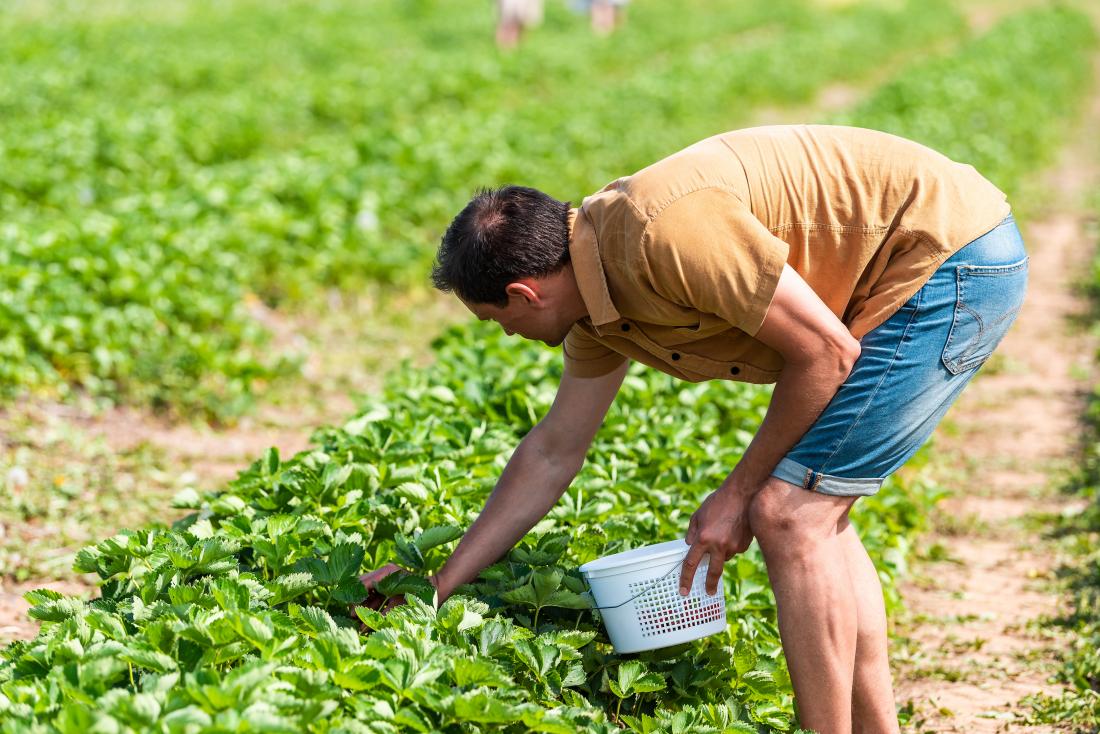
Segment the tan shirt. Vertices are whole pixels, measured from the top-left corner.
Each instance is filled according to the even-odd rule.
[[[795,269],[858,339],[894,314],[953,252],[995,227],[1010,212],[1005,195],[968,165],[959,164],[924,146],[882,132],[838,126],[769,126],[730,132],[701,141],[589,196],[573,214],[569,249],[579,288],[590,315],[573,326],[564,343],[566,372],[584,378],[608,373],[629,358],[692,382],[721,378],[761,383],[776,381],[784,361],[779,354],[753,337],[764,320],[785,262]]]

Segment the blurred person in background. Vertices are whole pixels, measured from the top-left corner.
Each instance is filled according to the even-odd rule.
[[[630,0],[577,0],[573,6],[576,11],[589,14],[593,31],[599,35],[609,35],[621,25],[625,19],[625,8]]]
[[[506,49],[515,48],[519,43],[525,30],[539,25],[543,17],[543,0],[497,0],[498,23],[496,30],[496,41],[499,48]]]
[[[618,28],[625,19],[625,10],[628,0],[590,0],[591,7],[590,12],[592,29],[599,35],[608,35]]]

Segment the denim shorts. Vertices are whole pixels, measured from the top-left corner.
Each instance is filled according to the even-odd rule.
[[[943,263],[917,293],[884,323],[861,339],[862,351],[851,372],[818,419],[772,472],[773,476],[809,490],[833,496],[865,496],[875,494],[888,476],[904,464],[922,445],[981,365],[988,359],[1014,321],[1023,302],[1028,276],[1028,261],[1023,241],[1011,214],[994,229],[963,247]]]

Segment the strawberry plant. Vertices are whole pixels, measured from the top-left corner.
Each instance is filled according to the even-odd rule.
[[[44,622],[39,639],[9,646],[0,669],[0,706],[11,728],[42,721],[66,731],[106,715],[122,729],[219,730],[247,720],[280,730],[333,731],[616,731],[621,724],[639,731],[679,730],[681,719],[702,731],[789,730],[792,718],[790,689],[764,569],[755,550],[730,564],[726,577],[731,623],[727,634],[626,659],[613,655],[597,615],[584,603],[578,565],[597,556],[679,534],[691,511],[737,459],[766,407],[766,391],[742,384],[680,385],[660,373],[633,372],[568,499],[506,557],[436,610],[424,575],[438,568],[463,527],[474,518],[511,448],[549,406],[560,368],[555,353],[509,340],[481,325],[449,331],[437,341],[438,363],[428,371],[396,370],[386,390],[344,426],[320,429],[315,448],[287,460],[270,450],[218,494],[180,493],[176,502],[195,511],[173,526],[122,532],[80,552],[76,568],[102,578],[102,598],[85,604],[46,591],[32,594],[33,615]],[[409,602],[386,615],[349,606],[367,595],[356,575],[392,559],[417,573],[387,577],[378,584],[384,596],[405,595]],[[921,497],[921,485],[894,483],[894,490]]]
[[[354,292],[375,283],[420,287],[443,224],[477,184],[522,180],[576,200],[614,178],[713,132],[734,127],[760,104],[804,101],[829,80],[855,78],[883,61],[959,34],[962,20],[946,0],[860,3],[829,9],[814,0],[753,0],[732,6],[712,0],[640,5],[632,14],[630,34],[596,39],[559,4],[550,4],[547,22],[518,55],[503,60],[491,43],[492,7],[481,0],[403,3],[222,3],[216,7],[179,2],[99,4],[77,0],[40,21],[31,5],[0,18],[0,395],[35,393],[64,397],[76,389],[130,403],[227,419],[247,411],[256,389],[298,371],[300,356],[260,324],[270,308],[317,313],[329,287]]]

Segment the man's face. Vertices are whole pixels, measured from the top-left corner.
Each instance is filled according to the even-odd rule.
[[[482,321],[491,320],[499,324],[508,335],[517,334],[527,339],[542,341],[550,346],[557,346],[562,343],[573,324],[568,318],[563,318],[551,301],[546,300],[541,293],[525,288],[513,289],[510,285],[508,303],[503,307],[492,304],[478,304],[462,301],[465,306]]]

